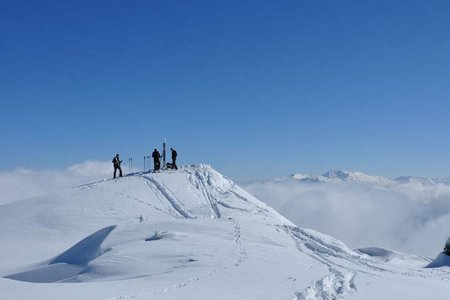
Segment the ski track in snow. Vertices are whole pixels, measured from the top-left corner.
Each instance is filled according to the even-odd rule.
[[[230,209],[237,210],[243,212],[249,212],[251,211],[243,208],[241,208],[235,207],[228,204],[222,201],[217,201],[217,204],[221,205],[223,207]]]
[[[113,191],[98,187],[98,184],[110,181],[116,180],[121,180],[121,178],[115,179],[111,179],[103,180],[87,184],[74,187],[75,188],[79,188],[82,190],[87,188],[96,189],[106,192],[109,192],[115,194],[120,195],[147,205],[169,216],[179,218],[179,214],[184,218],[189,218],[194,219],[195,217],[191,216],[189,212],[186,211],[181,208],[183,206],[180,201],[170,194],[172,194],[169,189],[163,186],[156,181],[152,178],[145,176],[140,177],[146,180],[147,184],[152,190],[161,202],[162,205],[168,208],[169,211],[175,210],[176,214],[170,214],[163,210],[144,201],[124,193],[120,192]],[[123,178],[132,175],[129,174]],[[166,205],[168,201],[169,205]],[[161,195],[163,197],[158,197]]]
[[[315,236],[300,228],[285,225],[283,228],[291,237],[295,243],[298,250],[314,259],[328,268],[330,274],[314,282],[308,287],[295,295],[294,300],[305,300],[322,299],[326,300],[343,298],[348,293],[355,293],[357,290],[355,279],[358,273],[364,274],[368,274],[375,277],[383,276],[382,273],[400,274],[400,275],[418,278],[437,278],[443,281],[450,281],[450,271],[443,269],[438,269],[431,272],[425,269],[402,267],[372,261],[356,253],[349,249],[342,248],[338,245]],[[337,261],[343,261],[339,264]]]
[[[331,268],[336,267],[349,270],[354,270],[354,267],[350,268],[337,263],[326,257],[341,259],[350,263],[359,265],[363,268],[359,272],[367,272],[367,268],[372,271],[391,272],[391,270],[377,266],[372,262],[355,253],[349,253],[350,249],[346,250],[341,248],[315,236],[298,227],[286,227],[289,234],[293,237],[297,244],[297,248],[302,252],[306,253],[315,259]]]
[[[343,250],[322,240],[318,239],[309,240],[306,236],[311,236],[298,227],[284,226],[284,230],[294,241],[298,250],[314,259],[327,267],[330,274],[316,281],[311,285],[295,295],[294,300],[311,300],[318,299],[329,300],[341,298],[347,293],[352,293],[356,292],[355,277],[357,273],[352,269],[334,262],[330,259],[324,257],[328,255],[332,257],[340,258],[354,262],[355,258],[351,259]],[[345,273],[338,270],[338,268],[343,269],[348,269]]]
[[[210,191],[213,191],[220,195],[224,195],[223,199],[232,194],[246,204],[249,204],[250,202],[247,198],[241,195],[235,191],[236,187],[234,183],[230,182],[230,190],[224,191],[219,188],[211,182],[210,174],[196,170],[193,172],[189,170],[186,170],[189,177],[190,182],[202,193],[205,199],[209,204],[213,214],[212,217],[221,219],[222,215],[218,206],[218,205],[230,209],[238,210],[244,212],[249,212],[251,211],[243,208],[239,208],[231,206],[224,202],[217,199],[218,197]],[[253,204],[254,207],[252,211],[256,210],[259,214],[267,216],[270,214],[268,210],[257,205]]]
[[[254,204],[254,208],[253,211],[257,210],[257,213],[263,215],[267,217],[270,215],[269,211],[265,208],[258,206],[260,205]],[[228,192],[231,194],[232,194],[245,203],[250,203],[250,201],[245,197],[241,195],[234,190],[235,188],[235,186],[233,186],[233,189]]]
[[[208,182],[205,178],[205,176],[198,171],[194,171],[196,172],[193,174],[189,172],[189,179],[192,184],[199,189],[209,204],[213,214],[212,217],[217,218],[221,218],[221,214],[219,208],[218,210],[217,202],[216,198],[208,191],[207,186],[207,182]],[[211,189],[212,186],[209,184]]]
[[[156,186],[146,179],[145,178],[147,186],[153,191],[155,195],[158,199],[163,207],[165,207],[169,213],[168,214],[173,217],[177,219],[184,218],[173,206],[168,200],[160,191]]]
[[[119,195],[130,199],[146,205],[153,208],[154,209],[167,215],[172,216],[163,210],[147,202],[131,196],[125,193],[108,190],[101,188],[97,187],[93,187],[93,188],[107,192]]]
[[[143,177],[156,187],[160,194],[161,194],[168,200],[172,207],[174,209],[182,216],[185,218],[191,219],[195,219],[196,217],[191,215],[189,212],[183,209],[183,204],[171,194],[174,194],[167,188],[154,179],[149,177]]]

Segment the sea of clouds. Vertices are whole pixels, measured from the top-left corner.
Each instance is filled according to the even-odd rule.
[[[111,162],[95,161],[87,161],[85,162],[73,165],[61,170],[35,170],[20,168],[12,171],[0,172],[0,205],[31,197],[43,195],[56,192],[68,188],[107,178],[112,177],[112,166]]]
[[[376,246],[429,257],[434,257],[443,247],[446,240],[450,235],[450,186],[441,183],[432,185],[425,185],[418,182],[412,183],[396,184],[385,186],[375,184],[357,183],[302,183],[293,179],[254,182],[242,185],[245,189],[272,207],[299,226],[311,228],[339,239],[352,248]]]

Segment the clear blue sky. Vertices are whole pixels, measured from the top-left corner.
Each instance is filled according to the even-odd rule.
[[[335,0],[283,1],[111,1],[17,1],[0,2],[0,171],[18,167],[43,168],[59,168],[89,159],[110,160],[115,153],[121,153],[123,158],[133,157],[137,163],[166,137],[179,153],[180,164],[206,162],[234,179],[243,180],[289,175],[294,172],[320,173],[332,168],[354,170],[388,176],[411,174],[433,176],[450,176],[450,1]]]

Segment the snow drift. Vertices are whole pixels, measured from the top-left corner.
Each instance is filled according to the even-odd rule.
[[[427,265],[427,268],[435,268],[446,267],[450,267],[450,256],[443,252],[440,252],[435,259]]]
[[[44,283],[55,282],[70,278],[80,274],[87,269],[89,262],[97,258],[101,254],[100,247],[103,242],[110,233],[116,226],[109,226],[98,231],[90,235],[63,253],[59,255],[48,263],[32,269],[22,272],[6,276],[5,278],[29,282]]]

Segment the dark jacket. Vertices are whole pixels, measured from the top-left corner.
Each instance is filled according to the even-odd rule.
[[[117,156],[115,156],[112,161],[115,167],[116,166],[120,166],[120,165],[122,161],[120,160],[119,159]]]
[[[153,150],[152,156],[154,160],[159,160],[161,157],[160,153],[156,150],[154,152]]]
[[[171,155],[172,159],[176,159],[177,157],[177,151],[176,150],[172,150],[171,153]]]

